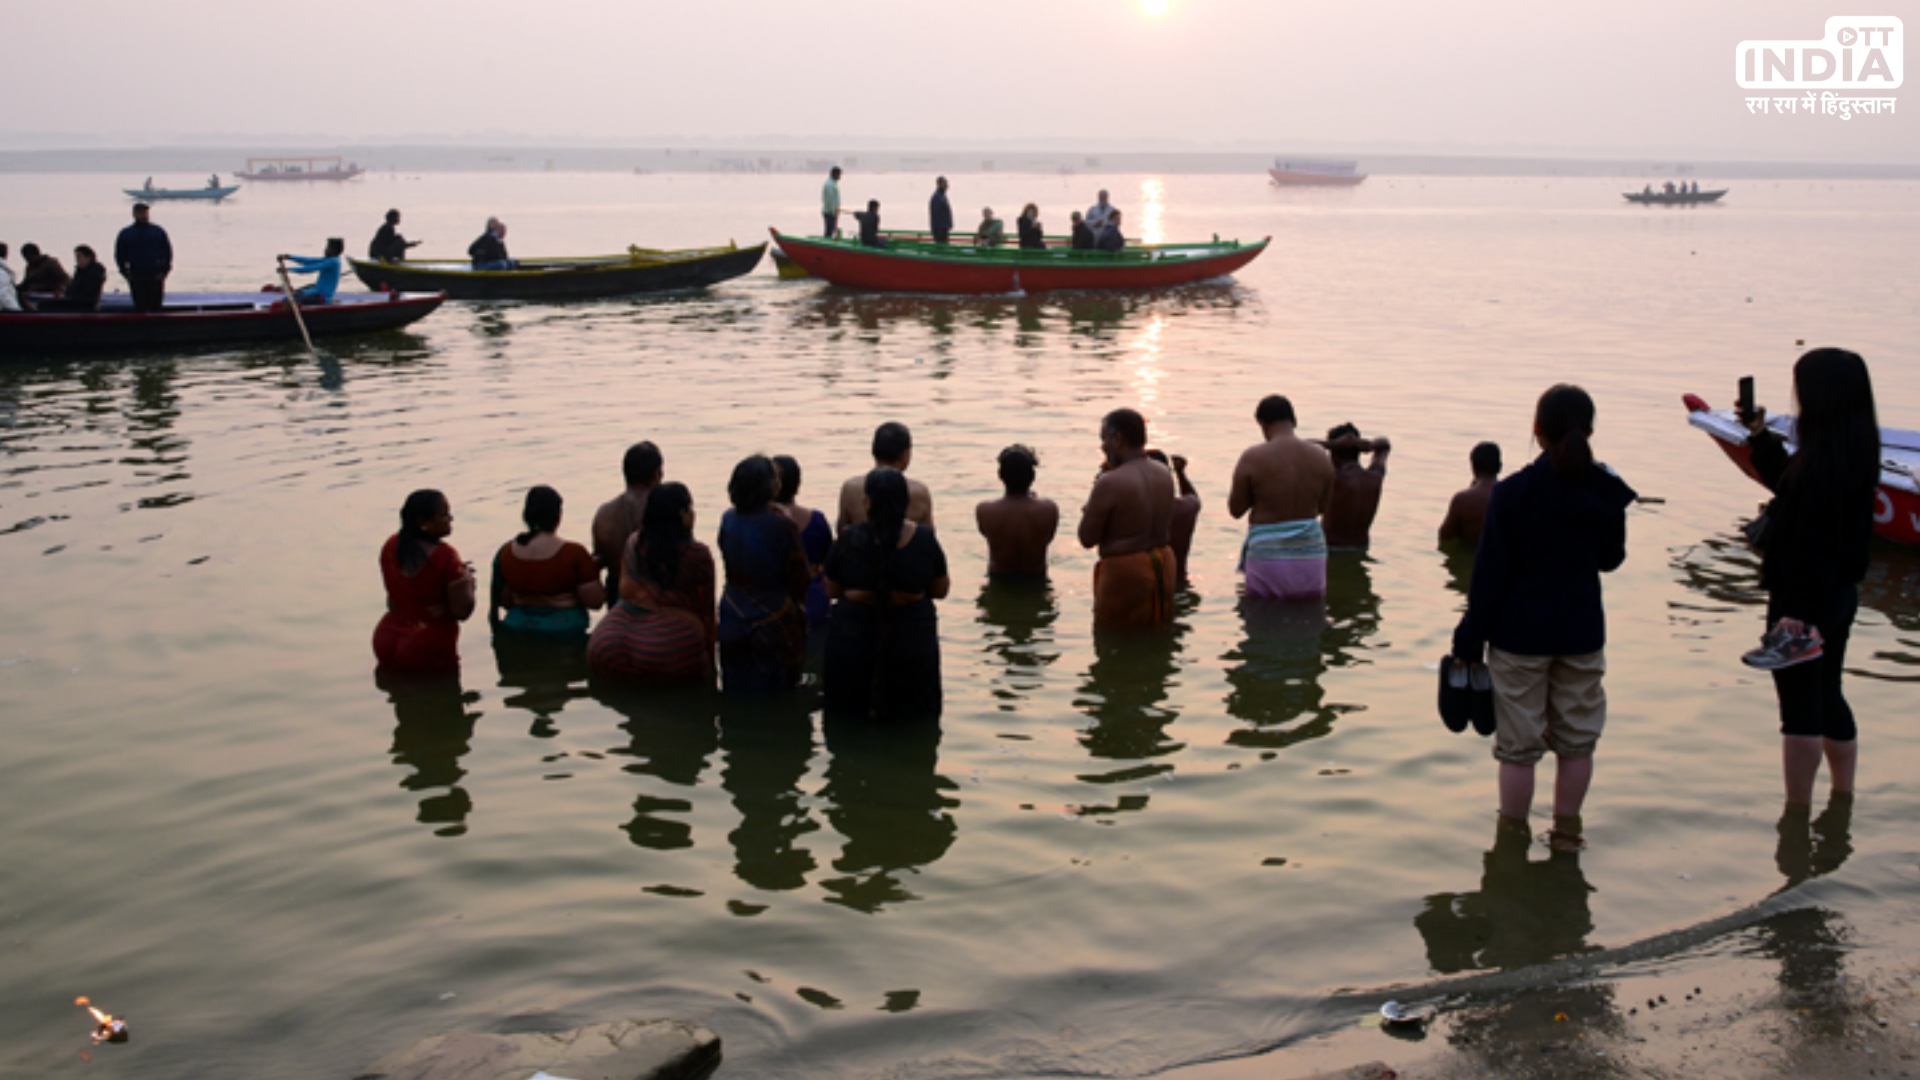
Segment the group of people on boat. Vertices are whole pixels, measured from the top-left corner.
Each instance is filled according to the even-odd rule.
[[[1072,211],[1069,247],[1076,250],[1119,251],[1125,247],[1121,211],[1110,203],[1108,190],[1099,190],[1096,201],[1086,212]],[[863,247],[886,248],[890,243],[881,233],[879,200],[869,199],[864,210],[842,209],[839,185],[843,169],[833,166],[823,186],[821,199],[824,234],[828,240],[841,237],[840,218],[847,215],[856,221],[858,241]],[[929,200],[928,234],[935,245],[951,244],[954,222],[947,177],[941,176],[935,179],[935,189]],[[1048,247],[1037,204],[1027,203],[1016,221],[1016,244],[1022,250],[1044,250]],[[970,240],[975,248],[989,249],[1007,245],[1006,225],[990,206],[982,208],[981,219]]]
[[[8,245],[0,241],[0,312],[90,312],[98,309],[107,284],[107,270],[89,244],[78,244],[73,248],[74,268],[70,274],[57,258],[32,242],[21,245],[24,271],[17,279],[5,261],[9,253]],[[148,206],[136,203],[133,213],[134,222],[118,234],[115,250],[116,263],[130,286],[136,311],[158,311],[164,301],[164,282],[171,269],[172,249],[165,230],[150,221]]]
[[[1672,181],[1665,181],[1663,188],[1663,193],[1668,196],[1681,195],[1699,195],[1699,185],[1696,180],[1690,184],[1683,182],[1677,185]],[[1651,196],[1656,194],[1650,181],[1643,190],[1643,195]]]
[[[942,698],[937,613],[951,582],[928,487],[908,475],[914,444],[904,424],[885,423],[872,438],[873,469],[842,484],[834,518],[799,503],[801,465],[790,457],[747,456],[734,467],[713,550],[698,540],[692,492],[665,477],[663,456],[651,441],[633,445],[622,462],[627,488],[595,513],[590,547],[560,538],[562,497],[544,485],[527,492],[523,531],[495,553],[486,607],[497,634],[566,635],[582,641],[594,677],[644,684],[720,682],[727,692],[788,692],[802,685],[811,641],[818,643],[821,701],[828,714],[893,719],[938,717]],[[1442,718],[1457,732],[1469,722],[1459,697],[1474,687],[1471,722],[1495,740],[1501,833],[1527,834],[1538,762],[1555,755],[1552,848],[1584,848],[1583,807],[1607,717],[1601,577],[1626,559],[1626,513],[1637,493],[1594,455],[1595,402],[1582,388],[1561,383],[1541,394],[1532,423],[1541,454],[1504,480],[1499,446],[1481,442],[1471,451],[1472,484],[1452,498],[1438,531],[1439,542],[1475,553],[1468,600],[1442,671]],[[1829,765],[1835,803],[1852,799],[1858,732],[1840,685],[1872,530],[1880,435],[1865,361],[1844,349],[1816,349],[1794,366],[1798,447],[1790,454],[1761,411],[1748,418],[1758,473],[1775,493],[1763,537],[1762,583],[1769,593],[1766,642],[1745,660],[1772,672],[1779,701],[1788,810],[1809,805],[1821,762]],[[1228,513],[1249,521],[1240,561],[1245,603],[1325,602],[1329,552],[1368,547],[1392,444],[1343,423],[1322,439],[1302,439],[1291,400],[1270,394],[1253,411],[1262,438],[1242,453],[1232,473]],[[1202,507],[1183,458],[1148,448],[1146,419],[1123,407],[1105,415],[1098,430],[1104,460],[1075,530],[1080,545],[1097,551],[1091,603],[1097,629],[1166,627]],[[380,553],[389,606],[373,638],[382,672],[458,670],[458,624],[480,608],[476,571],[445,543],[454,519],[442,493],[419,490],[401,507],[401,527]],[[1038,455],[1016,444],[997,457],[1004,494],[974,507],[992,580],[1045,575],[1061,513],[1034,490]],[[589,633],[589,611],[611,609]]]

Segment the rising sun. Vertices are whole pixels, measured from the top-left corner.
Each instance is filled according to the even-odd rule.
[[[1145,15],[1156,18],[1166,14],[1170,6],[1170,0],[1140,0],[1140,7]]]

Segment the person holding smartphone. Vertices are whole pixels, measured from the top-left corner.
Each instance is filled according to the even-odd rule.
[[[1790,807],[1808,807],[1823,758],[1829,767],[1834,799],[1852,798],[1857,762],[1857,728],[1841,687],[1845,652],[1858,605],[1857,588],[1869,564],[1881,443],[1871,379],[1863,357],[1844,349],[1822,348],[1805,353],[1794,366],[1796,448],[1790,455],[1780,434],[1769,428],[1764,408],[1749,409],[1750,457],[1760,480],[1775,493],[1759,543],[1762,549],[1761,581],[1768,593],[1767,634],[1761,646],[1744,658],[1752,666],[1772,670],[1780,714],[1786,800]]]

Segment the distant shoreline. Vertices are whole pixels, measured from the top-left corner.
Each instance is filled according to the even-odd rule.
[[[0,151],[0,174],[97,173],[128,177],[233,174],[252,156],[337,156],[365,167],[372,177],[399,173],[572,172],[707,174],[819,174],[835,162],[855,173],[1083,175],[1088,176],[1149,173],[1197,175],[1263,174],[1277,155],[1246,152],[1045,152],[1005,149],[914,151],[905,150],[811,151],[720,148],[657,149],[527,147],[367,146],[256,147],[252,148],[171,146],[143,148]],[[1731,161],[1636,158],[1594,159],[1504,156],[1324,153],[1299,155],[1304,160],[1356,160],[1361,171],[1373,176],[1696,178],[1755,180],[1920,180],[1920,164]]]

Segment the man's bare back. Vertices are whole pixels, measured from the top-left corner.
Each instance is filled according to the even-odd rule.
[[[988,543],[989,555],[988,574],[1046,574],[1048,567],[1048,548],[1056,534],[1059,521],[1059,507],[1051,500],[1028,494],[981,501],[976,507],[976,524]]]
[[[1102,558],[1155,549],[1170,544],[1175,486],[1171,471],[1142,453],[1104,471],[1096,481],[1078,526],[1078,538],[1083,547],[1097,547]]]
[[[845,480],[840,493],[839,508],[835,529],[836,535],[844,532],[849,526],[866,520],[865,483],[867,473],[863,473]],[[910,496],[906,519],[930,528],[934,528],[932,499],[930,491],[924,483],[910,477],[907,480]]]
[[[627,541],[640,527],[652,485],[637,488],[631,488],[600,506],[594,517],[591,529],[592,554],[607,576],[609,595],[616,595],[622,560]]]
[[[1292,423],[1273,424],[1268,439],[1245,450],[1234,469],[1228,510],[1235,519],[1250,515],[1249,524],[1260,525],[1317,518],[1326,512],[1332,500],[1335,476],[1331,459],[1324,449],[1295,435]]]
[[[1369,546],[1371,526],[1377,514],[1383,488],[1390,443],[1386,438],[1362,439],[1343,438],[1334,442],[1334,448],[1349,456],[1338,464],[1335,471],[1333,497],[1330,505],[1323,514],[1323,528],[1329,548],[1364,550]],[[1368,466],[1359,466],[1358,454],[1369,453],[1373,456]]]
[[[1490,478],[1475,478],[1474,484],[1452,496],[1446,517],[1439,528],[1438,538],[1441,544],[1458,539],[1466,548],[1477,548],[1482,532],[1496,479]]]

